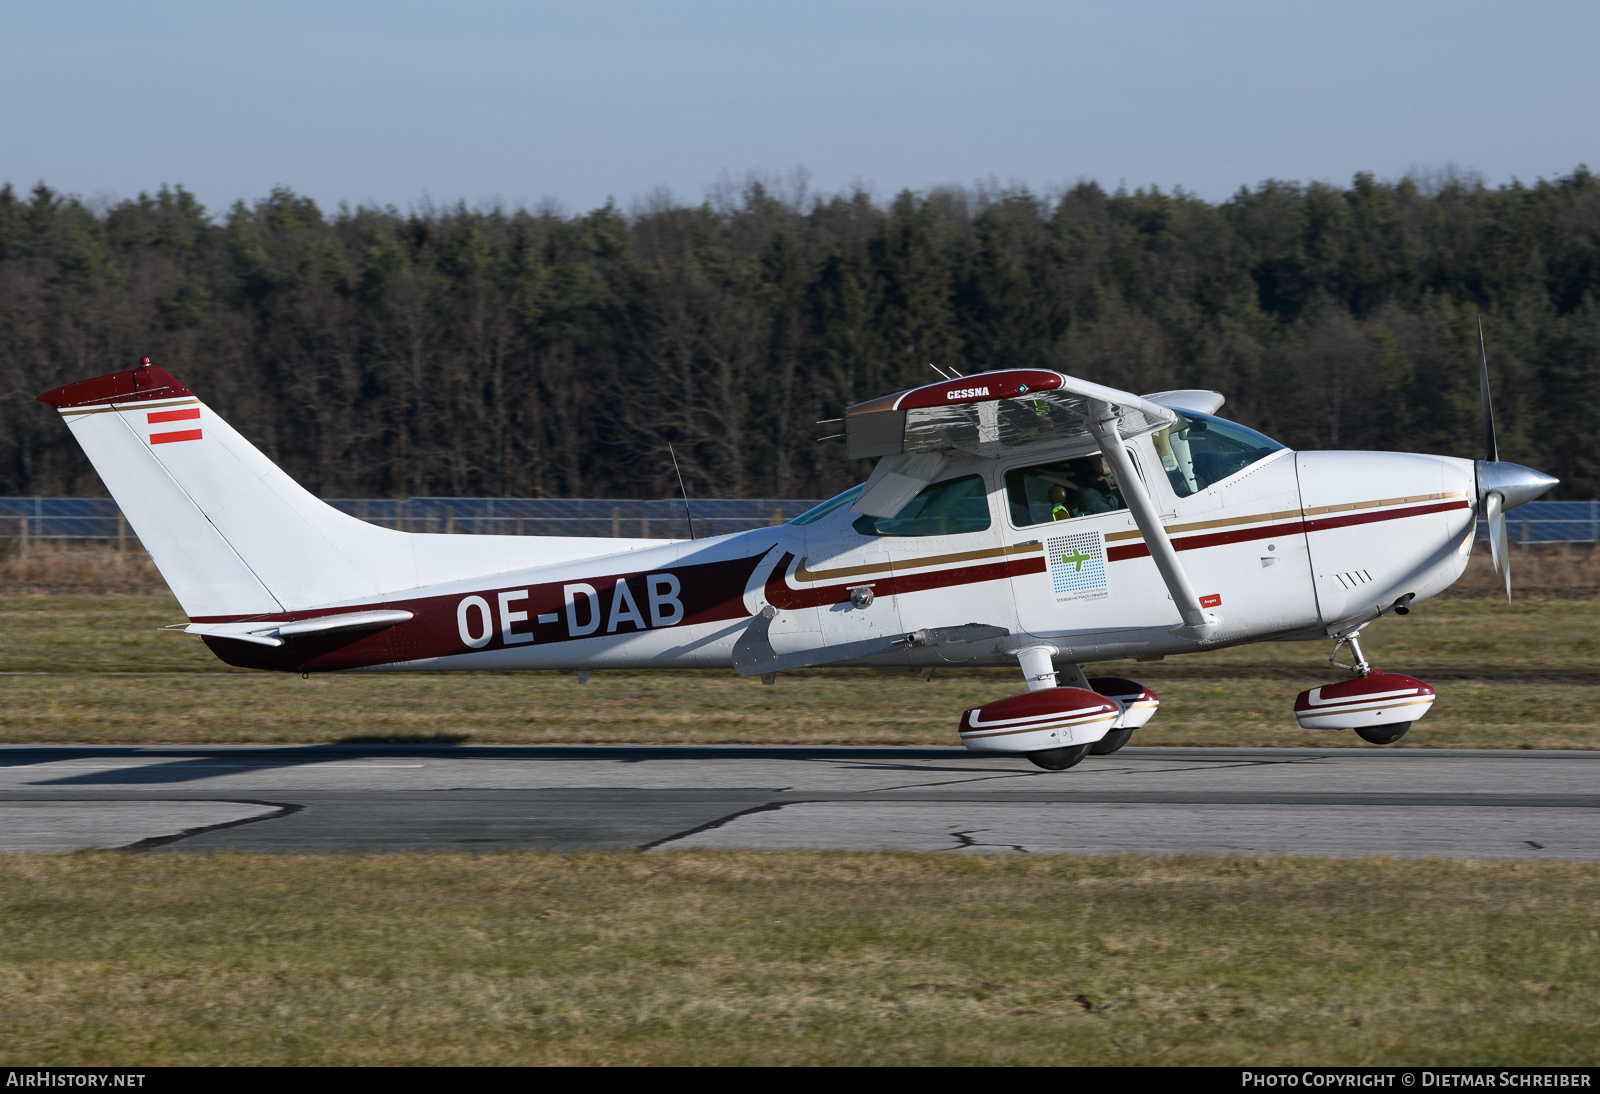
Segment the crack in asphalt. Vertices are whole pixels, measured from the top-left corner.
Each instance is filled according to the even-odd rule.
[[[956,846],[944,849],[949,851],[960,850],[971,847],[992,847],[1009,849],[1019,853],[1026,854],[1030,853],[1025,847],[1019,844],[1002,844],[982,842],[974,839],[973,834],[985,832],[990,829],[972,829],[952,832],[951,836],[958,841]]]

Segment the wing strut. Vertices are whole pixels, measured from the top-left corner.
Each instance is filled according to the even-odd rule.
[[[1215,631],[1221,620],[1203,609],[1171,542],[1146,483],[1139,475],[1128,453],[1118,428],[1119,414],[1115,406],[1095,400],[1089,424],[1120,484],[1132,515],[1183,621],[1173,632],[1177,636],[1196,641],[1204,640]]]

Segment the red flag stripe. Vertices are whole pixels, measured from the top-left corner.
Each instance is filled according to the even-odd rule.
[[[183,420],[198,419],[201,415],[198,407],[182,409],[147,413],[147,420],[149,424],[162,423]]]
[[[158,444],[202,439],[202,429],[197,429],[189,430],[152,434],[150,440],[151,445]]]

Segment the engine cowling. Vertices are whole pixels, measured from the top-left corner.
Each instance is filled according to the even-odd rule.
[[[1416,721],[1426,714],[1435,701],[1435,690],[1429,685],[1405,674],[1374,672],[1366,676],[1299,692],[1294,709],[1299,726],[1309,729],[1357,729]]]
[[[1035,752],[1097,742],[1111,730],[1123,711],[1117,702],[1094,691],[1070,687],[1055,687],[1022,693],[964,711],[959,725],[963,745],[972,750],[1022,753]]]
[[[1093,690],[1118,704],[1121,713],[1113,728],[1118,730],[1138,728],[1146,724],[1158,710],[1159,697],[1147,687],[1131,679],[1116,677],[1089,677],[1087,681]]]

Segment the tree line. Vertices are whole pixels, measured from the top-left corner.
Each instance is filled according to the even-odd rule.
[[[341,207],[331,214],[286,188],[213,217],[182,187],[99,206],[45,187],[0,192],[0,494],[97,495],[105,491],[54,413],[31,399],[53,385],[129,366],[146,354],[184,381],[297,479],[322,496],[670,497],[677,492],[669,444],[695,497],[823,497],[863,477],[825,423],[851,403],[936,379],[929,363],[964,372],[1023,365],[1052,368],[1138,393],[1194,386],[1226,393],[1224,413],[1298,448],[1377,448],[1481,456],[1474,314],[1482,312],[1489,345],[1501,455],[1562,477],[1561,497],[1600,493],[1600,181],[1583,166],[1564,178],[1491,187],[1465,177],[1382,182],[1361,173],[1346,187],[1269,181],[1218,203],[1156,189],[1108,191],[1089,181],[1047,196],[1020,189],[941,188],[878,202],[864,192],[787,197],[759,182],[695,205],[659,197],[626,214],[613,204],[574,216],[550,209]]]

